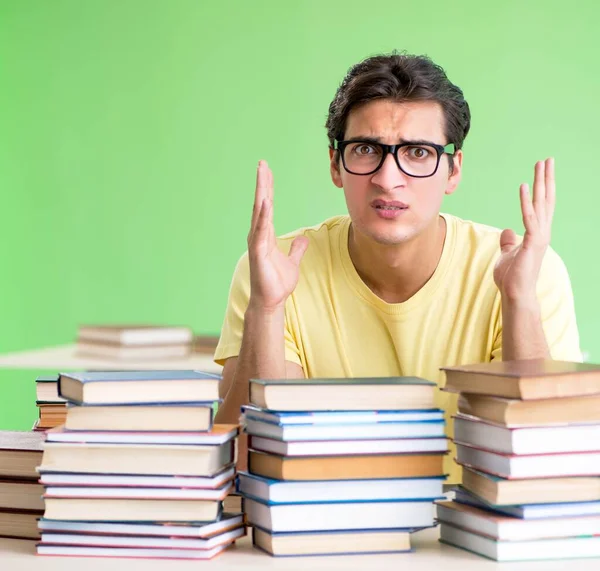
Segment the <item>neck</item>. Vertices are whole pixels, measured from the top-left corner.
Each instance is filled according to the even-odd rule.
[[[362,280],[376,295],[388,303],[401,303],[411,298],[427,283],[434,273],[442,254],[446,233],[446,223],[443,217],[438,216],[427,229],[409,242],[395,245],[382,245],[363,235],[355,232],[352,225],[349,232],[348,245],[351,260]]]

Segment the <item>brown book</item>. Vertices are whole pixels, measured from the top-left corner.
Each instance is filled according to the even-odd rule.
[[[213,355],[216,348],[219,340],[219,336],[199,335],[194,337],[193,344],[193,349],[195,353],[208,354]]]
[[[318,457],[286,457],[250,450],[249,455],[249,469],[250,473],[268,478],[279,480],[338,480],[430,477],[443,475],[443,454],[415,454],[352,456]]]
[[[595,364],[539,359],[515,361],[495,361],[464,366],[442,367],[446,374],[446,390],[453,392],[475,393],[524,400],[558,398],[600,394],[600,365]]]
[[[44,438],[44,433],[40,432],[26,432],[0,431],[0,477],[7,478],[20,478],[33,479],[37,480],[38,476],[36,470],[42,458],[42,449]]]
[[[462,473],[462,486],[471,492],[493,505],[508,505],[556,503],[600,501],[600,477],[564,477],[509,480],[463,466]]]
[[[0,536],[4,537],[22,539],[40,539],[40,534],[38,528],[37,520],[43,516],[43,511],[31,512],[27,511],[7,510],[0,509]]]
[[[517,426],[530,426],[575,423],[600,423],[600,395],[590,395],[578,397],[571,397],[533,400],[529,401],[465,393],[461,393],[458,400],[458,412],[510,427]]]
[[[66,404],[38,404],[39,412],[39,421],[37,427],[39,429],[50,429],[65,423],[67,415],[67,411]]]
[[[43,511],[44,507],[43,497],[45,487],[33,480],[0,480],[0,510],[8,510]]]

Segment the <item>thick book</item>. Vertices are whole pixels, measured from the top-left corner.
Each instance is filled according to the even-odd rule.
[[[215,489],[234,479],[235,475],[235,468],[232,464],[210,477],[177,476],[171,475],[158,476],[138,475],[121,475],[111,474],[46,472],[40,469],[40,483],[46,486],[130,487],[141,488],[176,488],[199,489]]]
[[[44,434],[40,432],[0,431],[0,478],[16,478],[37,479],[37,475],[36,468],[40,463],[42,456],[44,438]]]
[[[529,455],[511,455],[498,453],[473,447],[464,443],[456,442],[457,463],[509,479],[528,478],[545,478],[571,476],[595,476],[600,474],[600,452],[587,452]]]
[[[287,457],[249,450],[249,472],[263,477],[280,480],[340,480],[421,477],[443,476],[443,454],[401,454],[358,456],[300,457]]]
[[[580,424],[587,423],[600,423],[600,394],[575,397],[554,398],[533,400],[510,399],[499,397],[462,393],[458,399],[458,409],[460,413],[481,418],[481,419],[511,427],[549,425],[562,425],[572,423]]]
[[[434,509],[431,501],[394,501],[372,502],[290,504],[268,505],[252,499],[246,499],[245,507],[248,523],[272,532],[353,530],[370,529],[409,529],[431,527],[434,522]]]
[[[600,477],[563,477],[511,480],[486,473],[470,467],[463,466],[462,475],[462,486],[491,504],[498,505],[512,505],[528,503],[541,504],[559,502],[577,502],[600,501]]]
[[[362,480],[339,480],[333,486],[331,481],[324,480],[308,481],[283,481],[271,479],[240,471],[237,481],[238,491],[244,496],[254,498],[264,503],[271,504],[287,503],[338,502],[389,500],[428,499],[436,499],[442,497],[445,477],[421,478],[372,479]]]
[[[600,556],[600,536],[593,536],[581,537],[571,536],[555,537],[543,540],[538,539],[515,541],[501,541],[476,532],[463,529],[442,521],[440,528],[440,542],[455,546],[496,561],[520,561],[555,560],[596,557]]]
[[[0,537],[23,539],[38,539],[40,535],[37,524],[37,520],[43,515],[43,511],[28,511],[6,510],[0,509]]]
[[[53,375],[51,376],[38,376],[36,379],[36,399],[38,403],[50,404],[61,403],[66,401],[58,395],[58,375]]]
[[[221,511],[221,502],[213,500],[173,500],[138,498],[134,499],[102,498],[57,498],[44,496],[45,509],[44,518],[54,520],[89,521],[169,521],[173,522],[186,521],[199,521],[208,522],[215,521],[219,518]]]
[[[188,358],[191,353],[191,345],[172,345],[126,346],[97,342],[90,342],[83,340],[78,340],[76,344],[76,355],[121,361],[155,360],[178,359]]]
[[[278,379],[272,380],[250,379],[250,403],[261,408],[279,411],[379,410],[428,409],[435,408],[435,398],[436,384],[416,377],[374,377],[376,378]]]
[[[214,475],[235,460],[235,440],[217,446],[189,445],[112,444],[47,442],[44,447],[44,452],[40,470],[44,472],[70,472],[108,474],[176,475],[187,476],[210,476]]]
[[[445,391],[480,394],[526,400],[570,397],[600,394],[600,365],[587,363],[561,361],[545,359],[534,359],[515,361],[497,361],[461,366],[440,368],[446,373]]]
[[[245,528],[241,525],[234,529],[226,531],[205,539],[198,538],[164,537],[157,536],[149,537],[124,536],[105,534],[96,535],[92,534],[85,534],[46,532],[41,533],[41,544],[54,545],[77,546],[111,548],[139,548],[162,549],[177,549],[208,550],[225,544],[229,544],[245,535]]]
[[[600,501],[537,504],[537,503],[504,506],[491,504],[480,497],[466,490],[465,488],[458,486],[455,490],[455,494],[454,501],[459,503],[468,505],[485,510],[491,510],[499,514],[524,519],[540,519],[566,517],[597,516],[600,517]]]
[[[133,371],[61,373],[58,386],[60,396],[78,404],[149,404],[215,402],[219,400],[218,389],[221,375],[198,371],[172,371]]]
[[[42,403],[37,403],[39,413],[39,417],[36,428],[44,430],[56,427],[65,423],[67,414],[66,403],[61,403],[48,404]]]
[[[372,410],[364,411],[273,411],[250,405],[245,405],[241,407],[244,417],[282,426],[295,425],[352,425],[356,424],[367,425],[385,423],[423,422],[444,420],[444,412],[440,409],[385,411],[376,411]]]
[[[176,523],[163,521],[149,522],[134,521],[130,522],[104,522],[82,521],[52,520],[42,517],[39,522],[39,529],[44,532],[75,534],[134,536],[178,537],[207,539],[239,527],[243,524],[243,513],[223,513],[220,519],[215,522],[206,523],[200,522],[180,522]]]
[[[211,429],[213,421],[213,403],[197,403],[199,404],[147,405],[119,405],[67,406],[65,428],[69,430],[84,431],[120,431],[191,432],[205,432]]]
[[[239,429],[238,425],[215,424],[209,432],[169,432],[165,431],[157,432],[101,431],[68,430],[61,426],[53,428],[46,432],[46,442],[76,442],[99,443],[132,444],[181,444],[214,445],[221,444],[230,440],[238,435]]]
[[[561,426],[545,426],[521,428],[510,428],[488,422],[484,422],[477,418],[460,414],[455,417],[454,424],[454,440],[473,446],[504,454],[513,454],[517,455],[576,452],[591,452],[600,451],[600,423],[592,424]]]
[[[333,424],[279,425],[245,416],[243,422],[247,434],[288,442],[297,441],[335,441],[415,438],[445,438],[445,424],[443,420],[438,420],[419,422],[393,422],[362,424]]]
[[[10,509],[24,511],[43,511],[44,507],[44,503],[42,497],[44,490],[43,486],[33,480],[16,480],[0,479],[0,510],[8,510]]]
[[[252,542],[255,547],[273,556],[335,555],[394,553],[411,552],[410,537],[410,532],[404,529],[340,531],[300,532],[294,532],[272,533],[267,530],[256,527],[252,527]]]
[[[82,340],[109,343],[127,346],[162,345],[191,345],[193,338],[193,333],[189,327],[181,326],[170,326],[135,324],[123,324],[121,325],[83,325],[78,328],[78,340]]]
[[[353,455],[388,454],[417,453],[444,452],[448,451],[448,442],[446,438],[413,438],[370,440],[309,441],[288,442],[251,435],[248,439],[248,446],[256,450],[284,456],[330,456]]]

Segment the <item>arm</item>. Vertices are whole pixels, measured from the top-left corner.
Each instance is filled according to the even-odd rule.
[[[503,360],[512,360],[542,358],[551,358],[548,345],[542,325],[540,304],[535,300],[529,303],[507,300],[502,299],[502,315],[503,329],[502,350]]]

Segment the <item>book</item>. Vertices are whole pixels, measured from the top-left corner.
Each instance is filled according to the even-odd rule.
[[[294,425],[342,425],[392,423],[438,421],[444,420],[444,413],[441,409],[386,411],[305,411],[272,411],[251,405],[245,405],[241,407],[245,417],[269,423],[283,426]]]
[[[37,525],[37,520],[43,515],[43,511],[29,511],[7,510],[0,509],[0,537],[23,539],[38,539],[40,536]]]
[[[46,442],[76,442],[99,443],[132,444],[180,444],[217,445],[226,442],[237,436],[239,431],[239,426],[235,425],[215,424],[209,432],[136,432],[120,431],[116,432],[104,431],[69,430],[61,426],[46,431]]]
[[[241,525],[236,528],[205,539],[199,538],[162,537],[158,536],[147,537],[139,536],[125,536],[106,534],[102,535],[47,532],[41,532],[41,544],[111,548],[109,547],[169,549],[209,550],[221,545],[226,545],[245,535],[245,528]]]
[[[218,344],[219,336],[207,335],[196,335],[193,339],[193,351],[197,353],[213,355]]]
[[[443,454],[416,454],[353,456],[317,457],[286,457],[250,450],[248,464],[250,473],[268,478],[282,480],[341,480],[439,476],[443,474]]]
[[[34,511],[38,512],[44,510],[44,503],[42,497],[44,490],[43,486],[32,480],[0,480],[0,510],[5,510]]]
[[[541,399],[525,401],[523,400],[472,394],[460,393],[458,400],[458,411],[464,414],[481,418],[481,419],[511,427],[567,424],[600,423],[600,394],[575,397]]]
[[[39,418],[37,428],[43,430],[56,427],[65,423],[67,414],[66,403],[61,403],[51,404],[37,403],[39,414]]]
[[[442,497],[443,491],[444,476],[429,478],[408,478],[353,480],[338,480],[333,486],[331,481],[324,480],[306,481],[283,481],[271,479],[244,472],[239,472],[237,483],[238,490],[242,495],[254,498],[266,504],[292,503],[372,501],[383,500],[436,499]]]
[[[443,420],[419,422],[393,422],[362,424],[341,424],[289,425],[278,425],[248,417],[244,417],[243,425],[247,434],[288,442],[297,441],[329,441],[370,440],[410,438],[445,438],[445,424]]]
[[[414,438],[371,440],[310,441],[288,442],[250,435],[248,439],[248,446],[256,450],[286,456],[330,456],[353,455],[392,454],[427,452],[446,452],[448,448],[447,438]]]
[[[39,521],[39,530],[56,533],[85,534],[133,536],[182,537],[200,538],[207,539],[239,527],[243,524],[243,513],[223,513],[221,518],[215,522],[206,523],[198,522],[141,522],[137,521],[127,522],[107,522],[52,520],[42,517]]]
[[[242,512],[244,511],[243,506],[243,497],[236,492],[232,491],[224,498],[223,503],[223,510],[227,512],[233,513]]]
[[[268,505],[246,497],[245,506],[248,523],[271,532],[327,531],[373,529],[409,529],[431,527],[434,521],[434,509],[431,501],[401,501],[317,503]]]
[[[150,360],[169,359],[182,359],[188,357],[191,352],[191,347],[189,344],[183,345],[167,345],[163,346],[155,345],[141,346],[133,345],[129,346],[113,345],[108,343],[92,342],[87,342],[82,340],[78,340],[76,346],[76,351],[77,355],[122,361]]]
[[[545,426],[521,428],[508,428],[503,426],[482,421],[476,418],[459,414],[454,419],[454,439],[477,448],[488,449],[499,453],[516,455],[600,451],[600,423],[595,424],[560,426]]]
[[[546,359],[534,359],[517,361],[495,361],[463,366],[441,368],[446,374],[446,391],[480,394],[524,400],[558,398],[600,394],[600,365],[585,363],[561,361]]]
[[[177,476],[169,475],[160,476],[130,475],[70,473],[52,472],[46,472],[41,468],[39,482],[46,486],[81,486],[100,487],[104,486],[150,488],[177,488],[200,489],[215,489],[234,479],[235,475],[235,466],[229,465],[223,470],[210,477]]]
[[[124,324],[120,325],[83,325],[78,328],[78,340],[110,343],[128,346],[161,345],[190,345],[193,339],[193,333],[189,327],[181,326],[170,326],[139,324]]]
[[[58,375],[53,375],[51,376],[38,376],[36,379],[36,399],[38,403],[50,404],[63,403],[66,401],[58,395]]]
[[[329,555],[396,553],[411,551],[410,538],[410,533],[405,529],[379,530],[297,532],[272,533],[257,527],[252,527],[252,541],[254,546],[274,556]]]
[[[541,504],[555,502],[583,502],[600,500],[600,477],[563,477],[517,480],[510,480],[482,472],[470,467],[463,466],[462,475],[462,486],[486,501],[495,505],[511,505],[529,503]]]
[[[165,405],[117,405],[67,406],[65,428],[69,430],[86,431],[111,431],[186,432],[205,432],[211,429],[213,421],[213,408],[212,403],[199,403],[192,405],[187,404]]]
[[[496,561],[524,561],[596,557],[600,556],[600,536],[576,537],[561,537],[544,540],[500,541],[469,531],[461,529],[444,522],[440,527],[440,541],[483,556]]]
[[[72,472],[106,474],[126,474],[200,476],[210,476],[214,475],[235,460],[235,440],[217,446],[189,445],[114,444],[46,442],[40,470],[46,472]]]
[[[524,519],[539,519],[565,517],[594,516],[600,516],[600,501],[535,504],[511,505],[505,506],[492,504],[479,497],[460,486],[455,489],[455,496],[454,501],[459,503],[468,505],[485,510],[491,510],[499,514]]]
[[[250,379],[250,403],[261,408],[278,411],[373,410],[434,409],[436,384],[416,377],[381,377],[375,378],[302,379],[278,379],[274,380]]]
[[[37,479],[36,467],[39,465],[42,455],[44,437],[43,433],[37,432],[7,431],[0,431],[0,478],[16,478]]]
[[[216,374],[198,371],[116,371],[98,372],[60,373],[58,386],[60,396],[79,404],[151,404],[215,402],[219,400],[218,388],[221,377]]]
[[[476,448],[456,441],[457,463],[509,479],[524,478],[536,478],[574,476],[595,476],[600,474],[600,452],[585,452],[554,454],[526,455],[507,455]]]
[[[44,496],[45,504],[44,518],[55,520],[88,521],[169,521],[175,522],[182,521],[202,521],[207,522],[216,521],[220,515],[221,502],[212,500],[179,500],[167,501],[163,499],[131,498],[124,499],[106,498],[57,498]]]

